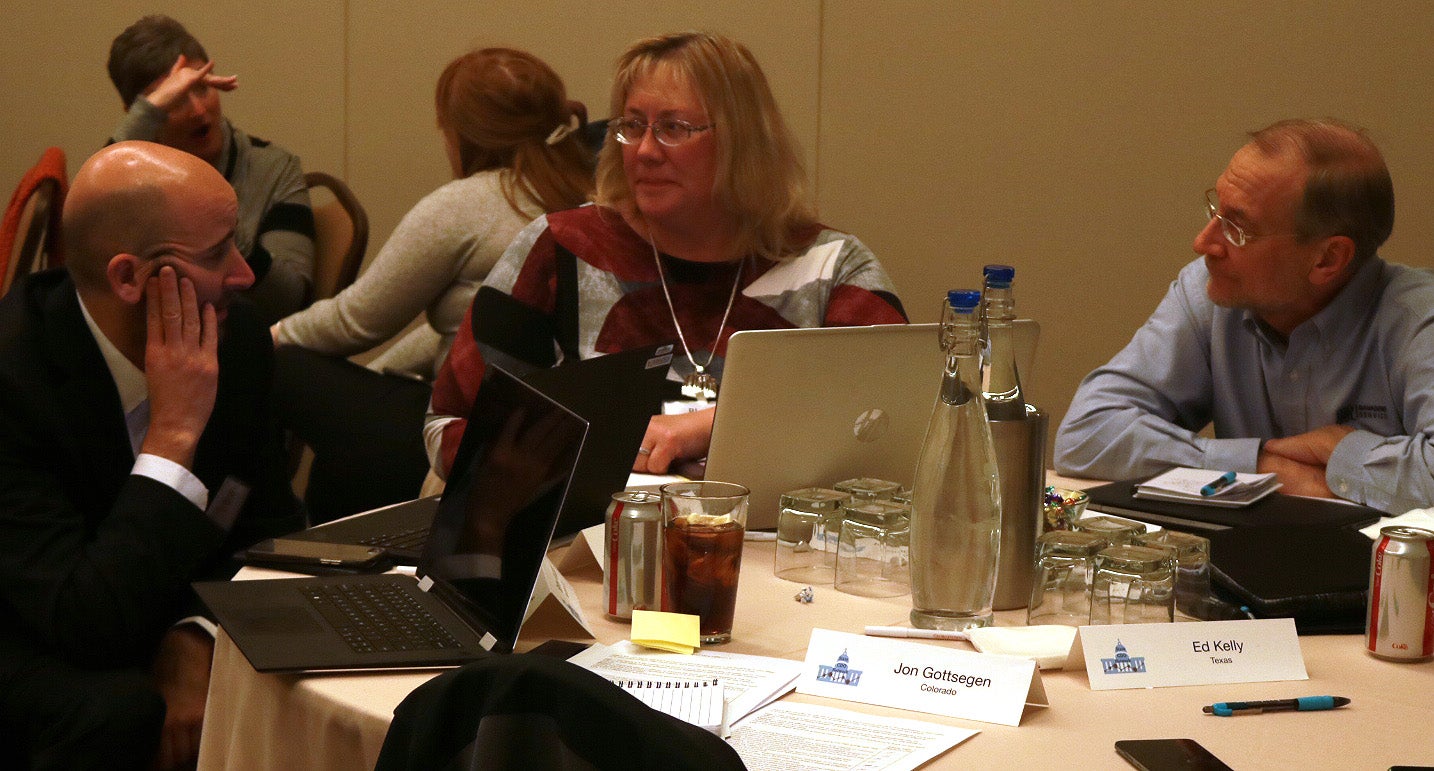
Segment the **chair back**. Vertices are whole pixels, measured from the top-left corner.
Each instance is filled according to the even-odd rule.
[[[544,769],[593,769],[621,771],[738,771],[745,768],[735,750],[715,734],[653,709],[600,676],[568,661],[536,653],[488,656],[441,675],[416,688],[397,707],[374,771],[407,771],[480,768],[493,771]]]
[[[14,281],[30,273],[64,263],[59,241],[60,221],[66,187],[65,155],[59,147],[50,147],[43,153],[39,162],[27,172],[13,194],[0,225],[0,284],[0,296],[6,293]]]
[[[346,184],[334,176],[321,172],[307,172],[304,178],[309,191],[315,223],[315,272],[312,300],[328,299],[336,295],[355,280],[360,270],[367,246],[369,227],[367,215],[362,206]]]

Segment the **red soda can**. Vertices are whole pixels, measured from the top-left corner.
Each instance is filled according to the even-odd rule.
[[[661,494],[638,490],[625,490],[614,494],[606,513],[604,548],[604,568],[605,610],[608,616],[620,619],[631,619],[633,609],[657,610],[661,607],[662,543]]]
[[[1366,647],[1372,655],[1384,659],[1407,662],[1425,661],[1434,656],[1434,532],[1406,526],[1388,526],[1381,529],[1381,536],[1373,552],[1366,629]]]

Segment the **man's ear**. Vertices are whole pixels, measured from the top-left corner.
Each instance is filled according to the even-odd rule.
[[[1356,249],[1353,240],[1347,236],[1335,235],[1323,239],[1322,248],[1310,271],[1310,281],[1317,286],[1327,286],[1341,281],[1346,278],[1353,263]]]
[[[149,272],[142,270],[142,261],[134,255],[122,253],[112,257],[106,266],[106,278],[110,291],[123,302],[130,305],[145,303],[145,288]]]

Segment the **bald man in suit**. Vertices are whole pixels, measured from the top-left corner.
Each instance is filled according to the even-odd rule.
[[[185,766],[196,758],[213,648],[213,624],[200,616],[189,582],[231,574],[229,555],[256,540],[302,528],[302,512],[288,487],[279,436],[268,414],[271,339],[247,302],[235,299],[254,277],[234,243],[237,204],[233,190],[210,164],[182,151],[142,141],[110,145],[87,161],[77,174],[62,215],[68,267],[29,276],[0,303],[0,578],[0,763],[43,768]]]

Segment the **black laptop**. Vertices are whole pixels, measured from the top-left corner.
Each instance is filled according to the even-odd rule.
[[[546,369],[529,369],[523,380],[588,421],[589,428],[572,485],[555,531],[555,537],[562,538],[602,522],[612,494],[624,488],[650,416],[659,412],[672,350],[670,343],[616,353]],[[418,565],[440,497],[430,496],[369,511],[285,536],[289,539],[381,547],[398,564]]]
[[[513,648],[574,473],[588,428],[585,420],[495,366],[489,366],[476,399],[447,490],[437,507],[417,577],[393,574],[196,583],[195,589],[256,670],[263,672],[424,667],[460,664],[491,652],[507,653]]]
[[[567,362],[557,367],[532,371],[523,380],[588,421],[589,430],[569,497],[554,533],[561,538],[603,522],[611,496],[625,488],[650,418],[660,412],[672,355],[672,344],[645,347],[584,360]]]
[[[1293,618],[1299,634],[1358,633],[1364,629],[1373,541],[1355,528],[1324,525],[1239,527],[1209,534],[1212,581],[1219,595],[1260,618]]]

